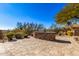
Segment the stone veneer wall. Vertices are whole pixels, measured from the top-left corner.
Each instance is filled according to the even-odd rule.
[[[3,32],[4,31],[0,30],[0,43],[2,43],[4,38]]]
[[[45,40],[55,40],[56,33],[54,32],[34,32],[33,35],[33,37]]]
[[[79,36],[79,30],[77,29],[76,31],[75,29],[73,35],[75,36]]]

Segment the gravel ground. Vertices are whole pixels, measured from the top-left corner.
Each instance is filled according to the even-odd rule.
[[[56,36],[56,39],[59,39],[56,41],[49,41],[38,39],[32,37],[25,39],[20,39],[16,41],[3,43],[0,43],[0,55],[2,56],[6,55],[7,56],[74,56],[72,55],[77,56],[79,56],[79,44],[77,43],[76,42],[73,38],[73,37],[62,36],[60,37],[61,36]],[[67,42],[69,41],[72,43]]]

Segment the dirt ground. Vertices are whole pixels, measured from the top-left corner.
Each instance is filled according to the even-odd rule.
[[[54,41],[49,41],[38,39],[32,37],[25,39],[18,39],[20,40],[10,42],[0,43],[0,56],[68,56],[66,55],[70,56],[74,56],[72,55],[77,56],[78,55],[79,57],[79,44],[72,38],[74,37],[62,36],[56,36],[56,39],[58,40]]]

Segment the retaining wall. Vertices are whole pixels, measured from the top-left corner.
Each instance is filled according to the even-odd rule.
[[[33,35],[33,37],[45,40],[55,40],[56,33],[54,32],[34,32]]]

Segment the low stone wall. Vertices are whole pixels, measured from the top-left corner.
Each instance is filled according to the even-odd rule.
[[[79,30],[74,30],[74,36],[79,36]]]
[[[33,37],[45,40],[55,40],[56,33],[54,32],[34,32],[33,35]]]
[[[4,38],[3,32],[4,31],[0,30],[0,43],[2,43]]]

